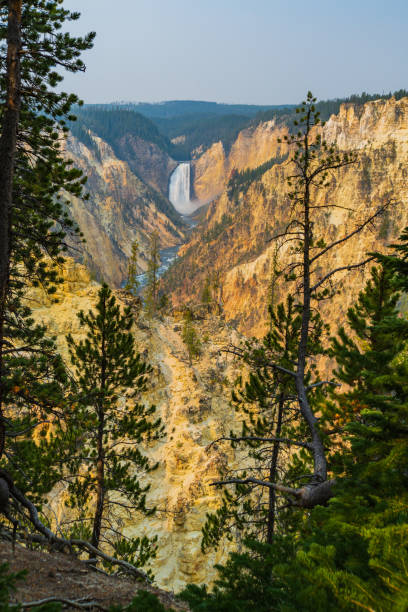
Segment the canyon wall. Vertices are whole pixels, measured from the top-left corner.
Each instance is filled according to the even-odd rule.
[[[287,195],[288,188],[286,178],[291,166],[286,162],[275,165],[252,183],[247,190],[230,199],[225,191],[209,206],[203,226],[196,230],[188,244],[182,247],[181,258],[165,278],[164,284],[176,304],[199,299],[206,278],[215,276],[221,289],[225,315],[228,321],[235,322],[241,331],[247,334],[263,335],[267,327],[267,308],[270,298],[272,271],[276,246],[270,239],[284,228],[290,217],[290,207]],[[323,129],[323,135],[330,142],[336,142],[342,150],[358,150],[358,162],[333,174],[329,186],[315,194],[314,204],[318,206],[333,204],[335,208],[322,209],[316,218],[316,227],[320,227],[326,241],[339,239],[355,228],[357,224],[384,202],[391,201],[392,205],[378,221],[375,227],[369,227],[344,246],[332,250],[322,263],[321,276],[331,269],[365,259],[367,252],[384,248],[397,237],[408,222],[408,98],[397,101],[393,99],[370,102],[363,106],[343,105],[338,116],[332,116]],[[238,139],[230,151],[238,167],[251,167],[265,160],[263,154],[275,156],[279,146],[277,139],[283,131],[269,123],[258,126],[251,134],[246,130]],[[346,309],[361,288],[368,273],[367,269],[352,272],[346,279],[343,273],[337,278],[339,293],[331,307],[326,307],[326,318],[333,323],[340,321]],[[211,181],[215,181],[219,189],[226,180],[220,162],[221,156],[219,145],[215,145],[198,162],[204,170],[197,180],[202,180],[202,193],[209,193]],[[291,257],[286,246],[279,249],[279,263],[284,264]],[[258,158],[256,152],[260,142],[270,142],[270,148],[265,143]],[[243,148],[239,156],[239,143]]]
[[[163,588],[178,591],[187,583],[211,582],[215,575],[213,564],[225,560],[227,549],[222,549],[204,555],[201,551],[201,531],[207,512],[214,510],[219,502],[219,493],[209,484],[219,476],[219,469],[228,461],[234,462],[235,453],[227,446],[209,448],[209,444],[222,435],[228,435],[231,429],[240,430],[240,422],[234,420],[234,411],[229,404],[230,392],[229,381],[234,380],[239,372],[239,363],[219,350],[231,342],[240,343],[239,334],[217,318],[208,317],[196,325],[203,344],[202,355],[190,365],[181,336],[181,322],[176,318],[168,316],[148,321],[140,314],[133,329],[138,349],[154,368],[149,380],[149,391],[143,395],[142,401],[157,405],[157,412],[165,425],[166,437],[142,450],[160,466],[146,478],[151,485],[147,506],[157,505],[158,511],[154,517],[145,518],[137,514],[121,517],[124,534],[138,536],[158,536],[158,555],[151,565],[157,584]],[[81,309],[87,312],[96,301],[99,285],[91,280],[85,267],[67,259],[63,273],[64,281],[51,301],[40,289],[31,289],[29,296],[35,319],[46,324],[51,334],[56,335],[60,352],[68,362],[65,335],[71,333],[75,341],[83,337],[76,314]],[[58,521],[67,517],[63,503],[64,486],[56,488],[50,500]],[[119,302],[124,293],[118,292]],[[56,296],[58,303],[52,302]]]
[[[118,140],[116,147],[117,152],[120,156],[120,158],[126,160],[131,170],[147,184],[159,192],[167,198],[169,179],[172,172],[177,167],[177,162],[175,161],[155,143],[149,142],[137,136],[131,134],[127,134]]]
[[[277,127],[275,121],[271,120],[256,127],[251,127],[241,131],[232,146],[228,154],[226,154],[222,142],[215,143],[201,155],[193,161],[194,177],[194,191],[197,198],[201,201],[209,201],[215,198],[224,190],[233,169],[241,171],[247,168],[255,168],[274,157],[286,153],[287,146],[278,142],[287,132],[287,127]]]
[[[161,249],[181,243],[184,237],[184,226],[179,216],[166,198],[140,180],[127,163],[117,157],[110,146],[100,138],[89,133],[94,147],[90,148],[71,135],[66,140],[65,154],[89,178],[85,190],[90,194],[87,201],[70,196],[70,207],[72,216],[82,230],[86,243],[76,245],[78,258],[83,260],[96,278],[105,280],[113,286],[119,287],[127,277],[127,262],[133,241],[138,240],[140,248],[139,266],[141,272],[145,271],[147,247],[150,235],[154,230],[159,233]]]

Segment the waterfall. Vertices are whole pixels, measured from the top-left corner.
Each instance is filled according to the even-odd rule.
[[[180,214],[188,215],[194,212],[198,208],[197,203],[193,203],[190,199],[190,163],[186,162],[178,165],[170,177],[169,192],[169,200]]]

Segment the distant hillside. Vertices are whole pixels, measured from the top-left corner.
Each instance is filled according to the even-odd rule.
[[[169,101],[160,103],[121,103],[90,105],[78,109],[77,115],[84,120],[88,127],[103,137],[114,149],[118,153],[115,142],[122,137],[124,132],[130,133],[156,144],[174,159],[179,160],[190,159],[196,149],[205,150],[215,142],[222,141],[227,151],[240,131],[248,126],[257,113],[266,112],[276,113],[281,111],[286,113],[292,109],[292,105],[239,105],[200,101]],[[72,132],[80,138],[87,138],[82,133],[82,126],[80,122]],[[176,142],[170,143],[175,138]]]
[[[133,135],[155,144],[164,151],[169,152],[170,146],[169,140],[161,134],[155,124],[143,115],[135,111],[116,106],[112,106],[100,107],[96,105],[88,105],[83,107],[76,107],[75,112],[77,117],[77,121],[71,124],[70,128],[74,136],[81,140],[84,136],[83,131],[84,126],[90,129],[108,143],[117,152],[117,147],[118,143],[122,137],[129,133]]]
[[[251,118],[241,115],[190,115],[171,118],[159,118],[154,120],[159,130],[171,140],[175,139],[171,146],[172,156],[176,159],[184,160],[191,158],[196,150],[204,151],[210,147],[213,143],[222,141],[225,149],[228,151],[232,144],[236,139],[240,131],[249,125]]]
[[[390,92],[387,94],[371,94],[364,92],[361,94],[353,94],[347,97],[320,101],[315,105],[321,114],[321,120],[326,121],[332,116],[339,112],[341,104],[346,103],[354,104],[363,106],[366,102],[382,99],[386,100],[393,97],[397,100],[408,96],[408,90],[401,89],[394,92]],[[280,122],[288,124],[289,128],[293,126],[294,112],[294,108],[288,109],[283,108],[281,109],[268,109],[259,111],[252,120],[252,124],[256,125],[272,119],[278,118]]]
[[[256,105],[230,104],[202,101],[176,100],[156,103],[135,103],[129,102],[115,103],[111,105],[98,105],[101,106],[120,106],[128,110],[132,110],[140,113],[152,119],[184,117],[190,115],[210,115],[215,116],[232,115],[243,115],[248,117],[252,117],[258,112],[268,110],[278,110],[295,106],[290,104],[284,105]]]

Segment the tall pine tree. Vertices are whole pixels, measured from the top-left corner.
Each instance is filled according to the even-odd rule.
[[[116,516],[122,513],[133,518],[135,513],[150,516],[155,512],[155,508],[148,505],[146,498],[150,486],[142,482],[146,475],[157,467],[142,453],[141,446],[164,436],[161,420],[155,416],[155,406],[146,406],[139,401],[141,393],[145,391],[151,369],[136,351],[132,330],[133,320],[130,308],[121,309],[107,285],[103,285],[99,293],[95,311],[81,312],[77,315],[87,337],[77,342],[71,336],[67,337],[75,379],[75,386],[65,432],[61,432],[72,453],[68,460],[68,488],[70,496],[67,504],[78,512],[76,528],[96,546],[109,546],[116,555],[123,557],[136,565],[143,565],[154,552],[154,542],[146,538],[127,538],[121,532]]]

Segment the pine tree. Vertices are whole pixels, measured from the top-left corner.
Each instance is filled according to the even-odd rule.
[[[201,301],[206,307],[208,312],[210,312],[211,306],[213,300],[211,282],[209,277],[207,277],[204,285],[201,297]]]
[[[148,256],[147,283],[146,285],[145,296],[146,310],[149,316],[153,316],[156,312],[158,307],[159,293],[159,276],[158,274],[160,266],[159,235],[156,231],[151,234],[150,240]]]
[[[132,243],[132,250],[131,255],[129,259],[128,266],[128,277],[127,282],[125,286],[125,290],[129,292],[136,297],[139,286],[138,275],[138,266],[137,268],[139,245],[137,239]]]
[[[156,538],[127,538],[117,533],[121,530],[110,509],[120,509],[134,518],[135,513],[151,516],[156,509],[147,505],[146,497],[150,486],[141,482],[145,475],[157,468],[141,451],[141,445],[160,438],[164,435],[160,419],[154,417],[155,406],[148,407],[139,402],[140,394],[147,389],[148,376],[152,368],[145,363],[136,351],[132,331],[133,319],[129,308],[121,310],[108,286],[104,284],[99,293],[96,311],[80,312],[78,316],[81,325],[86,333],[86,339],[77,342],[69,335],[67,339],[77,387],[73,390],[72,403],[66,426],[64,443],[70,442],[72,455],[68,460],[69,506],[78,510],[79,514],[76,529],[89,537],[94,546],[107,545],[118,555],[138,565],[143,565],[154,552]]]
[[[285,487],[280,483],[272,483],[267,479],[258,479],[258,485],[285,493],[293,506],[309,509],[330,499],[334,482],[329,476],[327,454],[325,446],[325,434],[321,430],[317,413],[321,409],[315,398],[318,388],[322,394],[333,384],[333,380],[310,382],[310,374],[314,359],[312,347],[315,321],[314,313],[319,311],[319,303],[333,296],[333,279],[339,274],[364,266],[371,258],[337,267],[325,269],[326,256],[335,249],[342,248],[353,237],[357,236],[387,208],[389,201],[382,204],[364,221],[359,221],[355,229],[328,244],[324,240],[321,224],[321,209],[334,207],[334,203],[316,204],[318,193],[329,185],[331,172],[352,164],[356,161],[355,153],[338,151],[335,144],[327,144],[319,130],[320,120],[313,95],[309,92],[306,99],[296,111],[301,117],[294,122],[297,132],[284,137],[292,152],[290,163],[293,172],[288,177],[288,199],[291,204],[289,221],[284,230],[270,239],[281,247],[288,245],[287,258],[279,276],[285,283],[284,292],[295,296],[296,306],[301,314],[301,322],[296,357],[288,368],[283,368],[273,355],[268,363],[271,369],[288,374],[295,384],[295,393],[299,408],[302,426],[301,431],[306,434],[306,439],[291,438],[292,446],[301,445],[313,464],[312,472],[303,474],[306,481],[302,486]],[[235,484],[252,484],[254,479],[247,478],[235,479]],[[219,481],[213,484],[226,484],[230,481]]]
[[[337,477],[336,496],[327,508],[316,508],[311,516],[309,527],[310,532],[304,552],[297,559],[297,572],[302,571],[310,584],[320,582],[322,589],[332,596],[333,609],[372,609],[385,611],[404,608],[408,599],[408,576],[405,563],[408,556],[408,482],[405,468],[408,458],[408,361],[404,351],[408,335],[408,323],[400,317],[397,308],[399,297],[394,271],[384,268],[372,269],[371,277],[355,304],[347,313],[347,327],[340,328],[337,338],[333,338],[332,355],[337,361],[337,377],[347,388],[333,394],[324,416],[325,424],[331,424],[332,433],[338,443],[333,446],[332,467]]]
[[[221,539],[252,538],[271,543],[277,533],[282,531],[287,502],[278,488],[266,488],[260,483],[267,482],[288,487],[299,482],[299,478],[310,466],[305,453],[298,449],[308,449],[307,435],[299,425],[299,411],[296,399],[293,377],[269,365],[272,359],[283,369],[289,368],[296,358],[301,321],[299,309],[293,297],[289,296],[284,304],[280,304],[275,308],[269,306],[270,330],[261,342],[248,341],[243,349],[233,350],[250,371],[246,377],[238,376],[232,395],[232,402],[239,418],[242,422],[242,432],[238,434],[231,431],[229,438],[220,438],[218,442],[225,439],[235,448],[246,448],[246,463],[240,467],[242,471],[230,473],[228,469],[222,475],[224,489],[221,506],[215,513],[207,515],[207,520],[203,530],[203,548],[218,545]],[[323,352],[321,338],[324,325],[317,313],[313,318],[314,331],[310,339],[310,355],[317,355]],[[312,367],[307,380],[315,382],[316,373]],[[226,484],[234,485],[235,493],[226,488]]]
[[[66,198],[61,198],[61,191],[81,196],[84,180],[81,172],[72,168],[70,163],[62,158],[60,148],[61,130],[73,104],[79,100],[76,96],[55,92],[54,88],[62,79],[55,67],[62,67],[72,72],[85,69],[79,57],[82,51],[91,47],[94,33],[80,39],[60,30],[65,21],[78,19],[79,15],[63,9],[59,1],[34,0],[28,4],[10,0],[0,7],[0,39],[3,50],[0,59],[0,76],[2,96],[5,104],[0,109],[3,145],[14,159],[13,165],[3,165],[2,170],[10,176],[1,184],[9,190],[8,197],[1,202],[7,209],[1,229],[7,233],[7,241],[0,241],[8,256],[1,255],[0,352],[0,410],[7,410],[7,434],[14,442],[16,431],[32,432],[36,423],[51,415],[57,416],[64,376],[62,366],[52,341],[46,338],[46,330],[41,326],[35,326],[25,299],[27,284],[40,284],[52,294],[58,281],[58,267],[62,260],[61,253],[67,248],[66,241],[67,235],[79,235],[66,210]],[[18,49],[17,58],[5,59],[4,44]],[[10,90],[10,60],[14,73],[12,78],[17,86],[13,94]],[[16,131],[17,137],[14,145],[6,135]],[[15,121],[11,130],[10,117]],[[0,445],[0,457],[3,449],[3,441]],[[12,417],[17,419],[13,426]]]
[[[184,318],[182,330],[182,339],[187,349],[188,356],[190,365],[192,365],[192,360],[197,357],[201,354],[201,344],[200,339],[195,328],[193,324],[193,317],[192,312],[187,308],[184,313]]]

